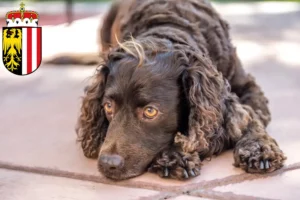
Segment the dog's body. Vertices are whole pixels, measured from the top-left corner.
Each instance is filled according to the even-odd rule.
[[[87,157],[99,158],[99,169],[108,177],[115,179],[123,179],[139,175],[148,169],[161,175],[176,178],[185,178],[198,175],[202,159],[218,154],[227,149],[234,147],[235,166],[240,167],[249,172],[270,172],[282,167],[285,157],[275,141],[266,133],[265,128],[271,119],[265,96],[253,78],[244,71],[229,38],[228,26],[206,0],[129,0],[115,3],[107,14],[101,32],[101,42],[103,51],[107,53],[102,66],[94,77],[94,81],[87,89],[83,102],[77,130],[81,140],[84,153]]]

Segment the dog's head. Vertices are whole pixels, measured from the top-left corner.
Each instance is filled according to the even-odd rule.
[[[180,140],[186,151],[195,151],[199,148],[206,149],[207,142],[204,137],[205,132],[214,129],[218,119],[220,110],[219,101],[219,93],[214,91],[221,90],[221,86],[218,82],[219,75],[212,66],[210,62],[206,61],[202,56],[191,56],[186,52],[167,45],[158,45],[134,41],[121,44],[119,48],[112,50],[103,64],[94,76],[94,82],[87,88],[82,107],[78,131],[81,137],[83,150],[87,156],[92,157],[98,156],[99,170],[107,177],[118,180],[136,176],[144,172],[155,156],[164,149],[174,145],[174,139],[177,132],[181,132],[187,140]],[[192,137],[194,141],[189,141],[188,137]],[[99,153],[96,147],[100,144]]]

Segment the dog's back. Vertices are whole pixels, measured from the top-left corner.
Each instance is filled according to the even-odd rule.
[[[228,29],[228,25],[225,21],[221,19],[217,12],[214,10],[209,2],[205,0],[150,0],[146,1],[142,0],[131,0],[127,1],[116,1],[107,14],[102,28],[101,35],[102,50],[106,51],[111,47],[117,46],[117,39],[121,42],[128,39],[132,36],[138,38],[150,36],[154,36],[168,39],[174,43],[178,43],[185,44],[202,54],[208,55],[217,67],[223,74],[226,78],[230,80],[234,74],[235,66],[240,64],[235,55],[235,50],[232,46],[229,38]]]

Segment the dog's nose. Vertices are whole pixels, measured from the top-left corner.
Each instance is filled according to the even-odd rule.
[[[109,170],[112,170],[120,168],[123,166],[124,161],[123,157],[122,157],[118,155],[112,155],[102,154],[104,155],[100,155],[99,162],[100,162],[99,164],[103,166],[105,168]]]

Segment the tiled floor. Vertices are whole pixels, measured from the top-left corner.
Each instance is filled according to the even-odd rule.
[[[232,37],[246,69],[255,76],[269,98],[273,119],[267,131],[277,140],[288,157],[285,167],[277,172],[266,175],[257,175],[245,174],[242,170],[232,167],[233,160],[232,152],[228,151],[218,157],[206,162],[199,177],[184,182],[162,179],[155,175],[147,173],[139,177],[127,181],[115,182],[107,179],[97,172],[96,161],[85,158],[76,142],[76,136],[74,129],[83,88],[87,81],[87,77],[93,74],[95,67],[73,66],[53,66],[43,65],[34,74],[24,77],[13,76],[0,65],[0,169],[0,200],[27,200],[70,199],[74,200],[113,199],[169,199],[178,200],[213,199],[300,199],[300,192],[300,133],[300,110],[298,105],[300,100],[300,62],[296,52],[300,52],[300,38],[299,12],[265,14],[261,9],[253,14],[242,13],[234,14],[227,12],[230,8],[218,4],[221,14],[224,7],[224,17],[230,22],[232,29]],[[97,50],[96,35],[98,21],[101,16],[98,16],[78,21],[71,26],[43,27],[43,55],[45,59],[55,53],[62,52],[72,52],[76,45],[72,47],[74,40],[78,42],[76,51],[81,52],[93,52]],[[83,42],[78,40],[82,35],[83,26],[87,40]],[[57,42],[51,42],[54,37]],[[58,45],[62,43],[68,45]]]
[[[293,199],[297,200],[300,196],[300,170],[292,170],[294,171],[289,171],[270,178],[260,179],[244,182],[238,184],[228,185],[220,187],[215,188],[214,191],[226,192],[230,191],[236,193],[234,194],[239,194],[266,198],[281,199]]]

